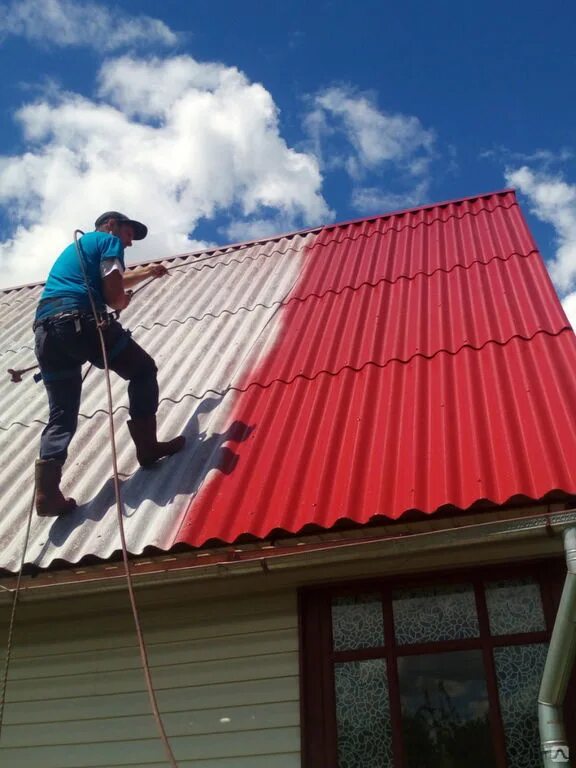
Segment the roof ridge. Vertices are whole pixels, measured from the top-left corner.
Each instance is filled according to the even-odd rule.
[[[331,224],[324,225],[321,229],[329,229],[343,227],[353,224],[375,221],[379,219],[383,219],[411,214],[430,209],[441,208],[451,205],[458,205],[465,202],[470,202],[477,200],[503,196],[509,194],[513,194],[515,198],[516,192],[514,188],[505,188],[505,189],[459,198],[455,198],[437,202],[429,203],[405,209],[399,209],[383,213]],[[516,200],[509,206],[500,206],[508,208],[518,204]]]
[[[502,196],[515,193],[514,188],[506,188],[501,190],[427,204],[405,209],[401,209],[351,220],[319,225],[313,227],[296,230],[267,237],[228,244],[214,248],[167,256],[156,259],[148,259],[134,262],[126,266],[128,269],[145,264],[169,261],[181,258],[188,259],[194,256],[206,255],[208,258],[231,251],[238,250],[256,245],[261,245],[282,240],[333,229],[342,228],[354,224],[369,222],[431,209],[444,207],[448,205],[457,205],[465,202]],[[0,289],[0,295],[44,285],[44,280]],[[517,204],[516,200],[512,205],[501,207],[509,208]],[[199,259],[189,263],[191,264],[198,263]],[[426,222],[419,222],[418,226]],[[273,251],[265,256],[272,255]]]
[[[429,221],[420,221],[415,224],[405,224],[399,227],[391,227],[385,230],[375,228],[371,233],[360,232],[355,236],[346,235],[340,239],[333,238],[324,242],[318,242],[314,243],[314,248],[326,247],[335,243],[338,244],[347,240],[354,240],[364,237],[368,239],[376,235],[386,235],[393,232],[398,233],[406,229],[415,229],[421,226],[430,226],[438,222],[444,223],[453,219],[461,220],[467,216],[479,216],[483,211],[466,211],[460,215],[452,214],[445,219],[439,217]],[[291,250],[295,251],[299,249],[289,247],[284,250],[276,249],[264,254],[259,253],[240,259],[232,257],[229,261],[220,261],[213,264],[207,264],[194,271],[200,271],[205,268],[212,269],[223,266],[228,266],[233,263],[241,264],[249,260],[255,261],[262,258],[268,258],[279,253],[283,255]],[[209,253],[202,259],[192,260],[170,268],[175,271],[187,269],[202,261],[225,254],[228,249],[227,247],[210,252],[202,251],[196,253],[201,254]],[[172,261],[176,259],[188,259],[196,255],[194,252],[190,254],[183,254],[158,260],[159,261]],[[350,223],[327,225],[321,229],[313,231],[327,231],[345,227]],[[358,220],[360,223],[385,219],[395,214],[384,214],[384,215],[371,218]],[[506,210],[519,206],[516,201],[509,205],[498,204],[492,210],[499,208]],[[275,241],[274,237],[260,242],[263,244]],[[140,264],[154,263],[149,260]],[[295,237],[300,233],[294,233]],[[429,206],[433,208],[438,206]]]

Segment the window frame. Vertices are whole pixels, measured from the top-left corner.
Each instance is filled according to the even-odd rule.
[[[405,768],[400,703],[400,688],[397,657],[473,649],[481,651],[485,670],[489,705],[489,715],[496,768],[507,768],[505,734],[500,709],[493,649],[498,647],[549,642],[566,573],[565,563],[562,557],[507,565],[445,570],[438,572],[388,576],[304,587],[299,590],[300,671],[302,756],[302,768],[335,768],[338,764],[336,709],[334,686],[334,663],[384,657],[387,669],[394,768]],[[471,584],[474,590],[480,635],[472,639],[435,641],[415,644],[397,645],[395,640],[392,607],[392,591],[403,588],[428,587],[458,583]],[[488,582],[523,577],[533,578],[540,586],[545,625],[545,630],[511,635],[491,635],[484,585]],[[334,651],[332,647],[331,601],[333,597],[367,592],[380,593],[382,600],[385,646],[347,651]],[[572,676],[565,707],[566,726],[572,742],[576,733],[576,670]],[[570,743],[571,749],[576,750],[576,744]]]

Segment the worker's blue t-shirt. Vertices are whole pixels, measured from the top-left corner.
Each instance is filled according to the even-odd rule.
[[[36,319],[40,320],[58,313],[76,310],[90,312],[91,308],[90,300],[76,246],[73,242],[57,258],[48,276],[37,310]],[[102,261],[116,259],[124,266],[124,248],[119,238],[114,235],[98,231],[94,231],[81,236],[79,240],[89,284],[97,311],[105,310],[106,305],[100,268]]]

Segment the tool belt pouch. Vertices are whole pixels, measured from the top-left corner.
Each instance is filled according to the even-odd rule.
[[[94,314],[90,312],[83,312],[74,311],[70,312],[64,312],[49,316],[49,317],[34,321],[33,326],[33,332],[39,327],[43,327],[46,331],[52,325],[59,320],[68,319],[74,322],[76,331],[80,333],[82,322],[94,322],[95,318]],[[100,312],[96,314],[97,324],[105,328],[109,326],[111,322],[117,318],[118,312],[109,313],[105,312]]]

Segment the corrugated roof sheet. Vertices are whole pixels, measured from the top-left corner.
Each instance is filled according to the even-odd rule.
[[[122,320],[158,362],[162,401],[158,418],[164,435],[184,430],[189,442],[185,451],[147,472],[137,468],[127,431],[125,382],[117,380],[113,387],[129,550],[137,555],[149,546],[166,550],[178,543],[194,546],[333,526],[344,519],[360,524],[384,518],[396,519],[411,510],[429,513],[448,508],[466,509],[483,500],[499,505],[518,498],[539,500],[556,491],[576,495],[576,342],[511,190],[473,198],[173,260],[171,276],[146,288],[127,310]],[[103,375],[91,370],[85,383],[79,428],[65,472],[64,485],[82,504],[70,517],[54,521],[35,518],[27,561],[45,568],[57,560],[75,563],[87,556],[109,558],[119,547],[112,490]],[[18,385],[1,378],[2,518],[0,522],[0,567],[14,570],[18,564],[38,439],[47,411],[43,389],[28,378]],[[30,326],[40,287],[5,292],[0,298],[0,359],[5,370],[34,364]]]

